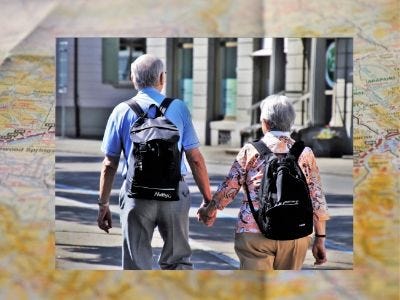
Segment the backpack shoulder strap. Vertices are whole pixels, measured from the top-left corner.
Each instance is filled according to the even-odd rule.
[[[304,142],[302,141],[296,141],[292,146],[289,151],[289,153],[293,155],[295,158],[297,162],[299,158],[305,147]]]
[[[260,154],[260,155],[265,156],[268,154],[269,154],[273,152],[265,145],[265,143],[260,140],[255,140],[257,141],[253,141],[249,143],[252,144]]]
[[[256,140],[251,142],[250,142],[256,149],[259,153],[260,155],[265,157],[266,156],[270,154],[272,154],[272,152],[265,144],[265,143],[260,140]],[[247,196],[249,207],[253,216],[254,219],[260,230],[261,232],[262,228],[262,227],[259,222],[258,216],[258,212],[256,211],[252,202],[248,188],[245,183],[243,186]]]
[[[254,219],[260,230],[261,231],[262,226],[260,226],[257,212],[254,207],[254,206],[250,197],[250,194],[247,186],[244,183],[243,187],[246,193],[247,198],[250,209]]]
[[[132,98],[124,102],[129,105],[129,106],[135,113],[138,117],[143,117],[145,114],[141,107],[139,105],[136,101],[136,100]]]
[[[160,111],[164,116],[169,106],[175,99],[171,98],[165,98],[161,103],[159,107]]]

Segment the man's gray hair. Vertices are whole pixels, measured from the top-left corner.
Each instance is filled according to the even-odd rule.
[[[156,86],[159,79],[160,74],[164,71],[164,65],[162,61],[154,55],[148,54],[144,54],[137,58],[131,65],[131,74],[133,83],[136,89],[141,89],[147,87],[152,87]]]
[[[286,96],[280,95],[270,95],[261,102],[260,107],[261,110],[260,121],[267,121],[270,127],[270,130],[281,131],[289,131],[294,123],[295,117],[295,112],[293,107],[290,101]]]

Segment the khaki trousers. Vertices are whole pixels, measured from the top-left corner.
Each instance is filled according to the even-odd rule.
[[[235,233],[235,250],[240,260],[240,269],[253,270],[300,270],[303,264],[309,246],[311,241],[311,237],[307,236],[299,239],[282,241],[267,239],[260,233]]]

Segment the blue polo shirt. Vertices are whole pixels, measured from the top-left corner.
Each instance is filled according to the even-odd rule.
[[[137,117],[133,110],[124,101],[115,107],[108,120],[103,139],[101,149],[104,154],[108,156],[120,157],[121,152],[124,152],[125,163],[122,174],[124,177],[127,171],[128,157],[132,149],[132,144],[130,138],[130,129]],[[190,113],[184,102],[177,99],[171,103],[165,115],[178,129],[180,134],[180,138],[178,142],[179,149],[189,150],[200,146],[200,144],[191,119]],[[151,104],[156,104],[158,107],[164,99],[165,96],[153,88],[149,87],[140,90],[134,98],[145,113]],[[187,170],[185,164],[182,159],[181,168],[182,175],[187,175]]]

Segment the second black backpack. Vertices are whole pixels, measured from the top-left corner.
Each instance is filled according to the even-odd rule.
[[[262,141],[257,141],[251,143],[265,159],[265,166],[263,178],[261,182],[259,193],[260,208],[256,211],[251,200],[247,188],[245,187],[251,211],[261,231],[265,237],[275,240],[292,240],[307,236],[313,232],[313,210],[306,179],[297,162],[298,158],[303,150],[305,145],[301,142],[296,142],[291,148],[288,154],[274,154],[270,150]]]
[[[126,102],[135,112],[138,118],[133,124],[130,130],[130,135],[132,143],[132,151],[129,156],[128,165],[128,171],[126,179],[126,189],[129,197],[139,199],[171,201],[175,201],[179,200],[178,191],[179,182],[181,179],[181,162],[182,154],[178,147],[178,141],[180,137],[178,128],[169,120],[165,117],[165,113],[173,99],[165,98],[158,108],[155,104],[151,104],[146,114],[141,108],[133,99]],[[156,112],[153,118],[148,115],[150,111]]]

